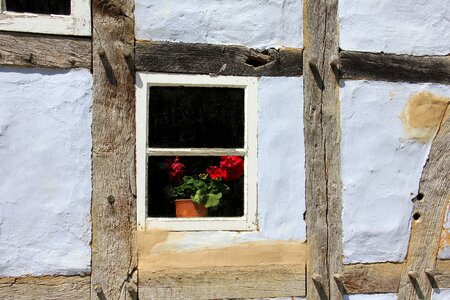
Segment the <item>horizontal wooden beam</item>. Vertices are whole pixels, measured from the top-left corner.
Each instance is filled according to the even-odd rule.
[[[385,293],[397,293],[399,289],[400,280],[405,267],[405,263],[387,263],[360,264],[348,265],[344,265],[344,281],[345,293],[350,294]],[[450,260],[437,260],[433,276],[429,278],[431,283],[434,288],[450,288]]]
[[[421,57],[417,56],[377,53],[349,51],[340,51],[339,70],[343,79],[361,79],[386,81],[423,82],[430,82],[450,84],[450,56],[425,56]]]
[[[450,288],[450,260],[437,260],[436,264],[436,268],[435,272],[434,279],[435,282],[433,283],[435,287],[444,288]]]
[[[344,265],[344,282],[345,292],[349,294],[382,293],[396,293],[399,287],[400,278],[403,267],[403,263],[375,263],[371,264],[366,264]]]
[[[230,267],[204,267],[188,269],[174,269],[162,270],[150,273],[146,272],[140,272],[139,277],[139,299],[205,299],[254,298],[289,297],[305,296],[305,264],[299,265],[273,265]]]
[[[68,299],[78,299],[76,300],[90,299],[90,276],[42,276],[38,277],[22,277],[16,278],[10,277],[4,278],[0,278],[0,298],[3,299],[28,300],[41,299],[53,300]]]
[[[91,39],[87,38],[63,36],[59,36],[32,34],[5,32],[0,32],[0,65],[31,67],[56,68],[86,68],[91,69]]]
[[[247,48],[243,46],[236,46],[204,44],[142,41],[137,41],[135,49],[135,63],[137,71],[169,73],[208,74],[233,75],[240,76],[302,76],[302,49],[293,48],[289,48],[258,50]]]

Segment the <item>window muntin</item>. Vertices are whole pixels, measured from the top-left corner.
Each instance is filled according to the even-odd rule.
[[[138,228],[142,230],[155,228],[174,231],[205,230],[256,230],[256,188],[257,166],[256,158],[257,118],[257,99],[256,78],[242,77],[213,77],[205,75],[174,75],[141,73],[137,72],[137,112],[136,116],[137,128],[137,158],[138,208]],[[165,217],[157,217],[157,213],[149,212],[153,205],[150,185],[151,181],[147,172],[150,164],[157,160],[162,160],[166,157],[202,157],[206,160],[217,160],[222,156],[230,156],[240,156],[244,158],[244,176],[241,183],[232,183],[242,186],[243,203],[239,213],[235,212],[234,217],[214,216],[215,212],[211,216],[204,218],[169,218],[167,212]],[[191,88],[192,92],[208,89],[211,95],[221,92],[225,94],[230,91],[235,94],[244,93],[241,108],[236,100],[234,104],[238,106],[231,109],[234,113],[232,124],[241,118],[243,126],[241,137],[230,136],[229,141],[222,141],[221,146],[240,146],[242,147],[211,148],[208,139],[197,138],[193,140],[188,140],[186,145],[199,146],[190,148],[150,147],[164,145],[178,146],[175,142],[165,139],[165,144],[160,140],[155,143],[151,142],[149,137],[156,137],[148,133],[152,125],[150,115],[164,112],[168,108],[161,109],[150,104],[152,96],[152,86],[158,93],[158,87]],[[227,122],[219,120],[225,131],[230,130]],[[217,96],[218,101],[226,102],[226,96]],[[170,117],[166,126],[171,127],[170,121],[174,117]],[[189,123],[184,123],[189,133]],[[164,97],[160,97],[156,102],[163,101]],[[211,108],[204,108],[205,111],[211,111]],[[156,110],[150,113],[150,108],[154,108]],[[178,108],[173,108],[177,114]],[[164,126],[159,129],[164,131]]]
[[[61,4],[55,6],[56,0],[40,0],[36,1],[20,0],[0,0],[0,30],[22,32],[66,35],[87,36],[91,36],[91,21],[90,0],[61,0]]]

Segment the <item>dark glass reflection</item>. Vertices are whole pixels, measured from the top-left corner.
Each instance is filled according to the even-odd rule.
[[[168,196],[169,187],[178,185],[180,181],[177,181],[169,175],[168,170],[167,163],[173,161],[175,157],[171,157],[163,156],[159,157],[151,156],[148,160],[148,217],[175,217],[175,207],[174,200]],[[244,197],[243,188],[244,176],[236,180],[225,182],[230,188],[230,192],[223,195],[219,206],[215,209],[208,209],[208,217],[232,217],[243,216],[244,210]],[[221,158],[216,156],[211,156],[207,157],[201,156],[180,156],[179,160],[185,167],[183,175],[195,176],[205,172],[208,167],[213,166],[219,166]]]
[[[49,14],[66,15],[70,15],[71,11],[71,0],[6,0],[6,10],[9,11],[26,13]]]
[[[150,87],[149,114],[149,132],[148,141],[149,147],[178,148],[243,148],[244,144],[244,90],[236,88],[177,87],[176,87]]]

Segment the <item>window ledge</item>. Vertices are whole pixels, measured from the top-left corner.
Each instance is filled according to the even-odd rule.
[[[225,218],[215,217],[207,217],[203,218],[146,218],[146,228],[152,230],[182,231],[253,231],[257,230],[256,220],[252,221],[245,217],[235,217],[237,218],[229,217]],[[145,230],[142,227],[141,230]]]

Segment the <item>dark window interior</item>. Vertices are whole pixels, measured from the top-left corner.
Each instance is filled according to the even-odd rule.
[[[244,148],[244,89],[236,88],[177,87],[176,87],[150,87],[149,108],[149,126],[148,147],[174,148]]]
[[[66,15],[70,15],[71,11],[71,0],[6,0],[6,10],[9,11],[26,13],[49,14]]]
[[[166,162],[174,159],[174,157],[160,156],[149,156],[148,161],[148,217],[175,217],[175,207],[174,200],[168,196],[168,191],[171,186],[176,186],[179,182],[170,177],[167,170]],[[224,194],[218,208],[208,210],[208,217],[234,217],[243,216],[244,212],[244,193],[243,189],[244,181],[243,175],[240,179],[224,182],[230,189],[229,193]],[[214,156],[202,157],[196,156],[180,156],[179,161],[185,165],[185,170],[184,175],[195,176],[202,173],[210,166],[220,165],[220,157]]]

